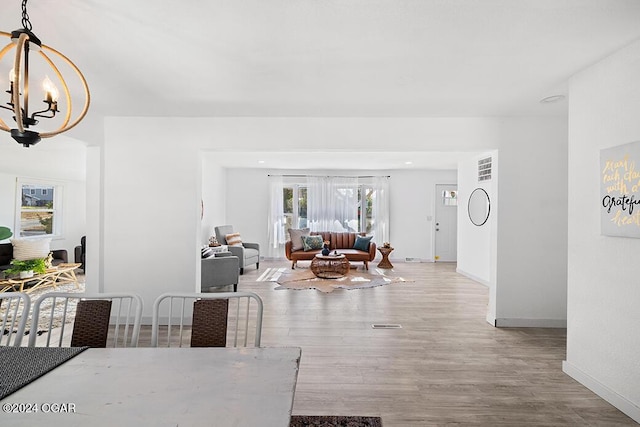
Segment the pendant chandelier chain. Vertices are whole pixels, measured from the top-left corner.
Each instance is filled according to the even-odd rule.
[[[27,10],[27,0],[22,0],[22,24],[23,28],[29,31],[33,30],[32,29],[32,25],[29,19],[28,13]]]

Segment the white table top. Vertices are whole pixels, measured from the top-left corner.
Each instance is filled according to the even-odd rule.
[[[0,424],[10,426],[143,426],[224,426],[275,426],[289,427],[301,350],[290,348],[132,348],[88,349],[43,376],[0,401]],[[64,412],[65,406],[52,404],[67,404],[68,413],[52,413],[56,410]],[[6,409],[15,409],[18,413],[12,413]],[[34,405],[38,411],[33,413]],[[26,413],[30,406],[32,412]]]

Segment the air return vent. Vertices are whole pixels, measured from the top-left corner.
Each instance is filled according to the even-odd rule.
[[[478,180],[479,182],[491,179],[492,163],[492,157],[488,157],[478,161]]]
[[[372,328],[375,329],[398,329],[403,327],[399,324],[372,324]]]

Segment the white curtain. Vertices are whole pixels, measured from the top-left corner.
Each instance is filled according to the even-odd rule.
[[[283,180],[281,176],[269,176],[268,180],[270,196],[270,203],[268,223],[268,247],[265,256],[271,258],[276,258],[281,257],[284,252],[284,245],[286,241],[284,209],[283,204]]]
[[[309,176],[307,180],[307,211],[308,225],[311,231],[331,231],[335,232],[356,231],[351,228],[358,222],[358,177],[331,177]]]
[[[389,178],[386,176],[379,176],[374,178],[373,189],[374,187],[374,199],[372,205],[373,230],[374,241],[379,245],[381,245],[385,242],[389,242],[389,215],[390,211],[389,198]]]

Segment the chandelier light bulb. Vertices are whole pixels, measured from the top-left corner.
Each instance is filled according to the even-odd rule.
[[[16,69],[12,68],[11,69],[9,72],[9,82],[12,83],[14,82],[15,78],[15,70]]]
[[[43,82],[43,87],[45,91],[46,99],[47,102],[56,102],[58,101],[59,93],[57,88],[47,75]]]

